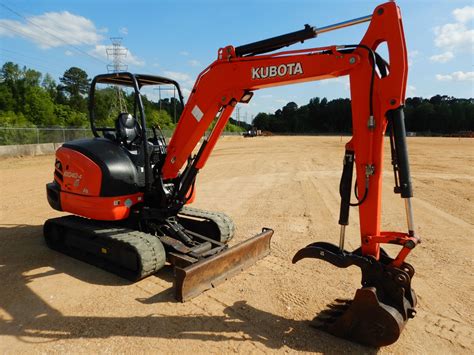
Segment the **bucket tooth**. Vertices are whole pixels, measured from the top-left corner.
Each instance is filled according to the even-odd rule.
[[[270,253],[270,241],[274,231],[270,229],[263,229],[261,233],[244,241],[237,245],[211,257],[202,260],[185,268],[176,267],[174,284],[175,292],[175,296],[178,301],[184,302],[194,297],[224,281],[252,265],[257,261]]]
[[[379,301],[374,287],[357,289],[354,300],[348,309],[337,318],[331,322],[326,324],[324,330],[338,337],[357,342],[367,346],[380,347],[389,345],[397,341],[403,329],[406,322],[398,311],[394,308]]]

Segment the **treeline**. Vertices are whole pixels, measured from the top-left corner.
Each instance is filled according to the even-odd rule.
[[[89,127],[87,97],[91,80],[85,71],[76,67],[69,68],[57,82],[48,74],[44,74],[8,61],[0,69],[0,127]],[[290,102],[272,114],[260,113],[254,118],[252,125],[258,129],[279,133],[351,133],[351,99],[341,99],[329,100],[317,97],[310,100],[308,104],[299,107],[296,103]],[[437,95],[427,99],[417,97],[407,98],[405,108],[406,127],[408,131],[430,134],[452,134],[465,131],[474,131],[474,99],[460,99],[443,95]],[[143,95],[143,101],[149,126],[158,125],[163,129],[173,129],[181,113],[181,104],[174,97],[162,99],[157,102]],[[120,109],[117,88],[105,87],[96,91],[96,115],[101,123],[112,127]],[[226,131],[238,131],[248,130],[252,127],[244,122],[236,121],[231,118]],[[128,108],[133,108],[133,94],[121,91],[122,99]]]
[[[316,98],[310,100],[308,104],[299,107],[296,103],[290,102],[272,114],[260,113],[254,117],[253,124],[257,129],[282,133],[350,133],[352,124],[351,103],[350,99],[339,99],[331,100]],[[407,131],[429,134],[451,134],[468,131],[474,131],[474,99],[460,99],[443,95],[437,95],[427,99],[416,97],[406,99],[405,106],[405,117]]]
[[[85,71],[76,67],[72,67],[65,71],[57,83],[50,74],[43,74],[35,70],[20,66],[11,62],[7,62],[0,68],[0,127],[89,127],[88,104],[88,95],[91,79]],[[124,105],[133,113],[134,97],[133,93],[124,91],[116,88],[103,86],[102,88],[97,88],[95,95],[95,110],[98,124],[113,127],[116,118]],[[158,125],[163,129],[173,129],[182,112],[181,103],[175,98],[164,98],[160,100],[153,101],[145,95],[142,96],[148,126]],[[229,122],[226,128],[227,131],[241,131],[244,129]]]

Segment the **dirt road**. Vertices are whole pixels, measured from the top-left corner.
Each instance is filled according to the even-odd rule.
[[[184,304],[176,303],[171,293],[172,271],[168,268],[133,285],[101,270],[47,249],[42,239],[42,225],[45,219],[59,215],[46,202],[44,185],[52,179],[54,156],[7,159],[0,162],[0,352],[47,352],[104,353],[131,352],[211,353],[288,352],[298,351],[331,353],[354,352],[372,353],[376,351],[331,336],[308,327],[308,321],[336,297],[351,297],[360,284],[360,271],[337,269],[321,261],[311,260],[292,265],[291,259],[295,251],[313,241],[323,240],[337,243],[339,230],[337,223],[339,201],[338,188],[345,137],[261,137],[248,139],[226,136],[218,145],[207,166],[199,175],[196,207],[227,212],[234,219],[238,228],[234,243],[258,233],[263,226],[275,229],[271,255],[231,280]],[[474,140],[451,138],[409,138],[415,194],[414,204],[417,232],[424,240],[409,257],[417,272],[413,281],[419,303],[417,317],[409,322],[399,341],[390,347],[380,349],[379,353],[473,353],[474,302],[473,253],[474,193]],[[406,230],[403,202],[393,194],[392,174],[387,160],[384,177],[383,226],[386,230]],[[358,247],[358,216],[353,208],[348,234],[348,248]]]

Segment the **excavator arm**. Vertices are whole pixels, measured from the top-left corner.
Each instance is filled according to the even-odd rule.
[[[238,47],[229,46],[219,49],[217,60],[200,73],[169,144],[166,159],[161,171],[163,181],[175,181],[175,199],[184,203],[190,197],[198,171],[203,168],[237,103],[250,101],[254,91],[270,87],[349,76],[352,107],[352,139],[347,143],[340,187],[341,197],[340,223],[341,227],[339,247],[326,243],[314,243],[300,250],[294,257],[294,262],[307,257],[322,259],[342,268],[355,265],[362,269],[362,288],[357,291],[354,301],[337,306],[345,311],[324,327],[333,334],[373,346],[387,345],[396,341],[407,320],[415,315],[416,297],[410,285],[414,272],[413,267],[405,262],[406,257],[419,241],[415,234],[411,204],[412,193],[407,154],[403,113],[408,68],[406,48],[400,11],[395,2],[388,2],[377,7],[371,15],[319,29],[306,25],[304,30]],[[381,231],[382,178],[384,137],[388,127],[390,134],[392,160],[395,176],[395,192],[400,193],[405,202],[408,227],[406,233]],[[370,20],[367,31],[360,43],[279,52],[266,54],[273,50],[315,37],[322,33]],[[348,223],[350,206],[359,206],[361,247],[353,252],[344,250],[345,227]],[[400,253],[393,260],[380,247],[385,243],[401,245]],[[352,178],[354,163],[356,172],[357,201],[351,204]],[[388,62],[376,53],[376,48],[385,43],[388,50]],[[206,131],[217,117],[217,121],[210,135],[204,137]],[[204,136],[196,156],[192,153]]]

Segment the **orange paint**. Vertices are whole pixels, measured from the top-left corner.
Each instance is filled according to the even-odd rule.
[[[128,218],[130,211],[130,207],[143,201],[143,194],[139,193],[130,195],[109,197],[94,197],[78,195],[62,191],[60,194],[61,204],[63,211],[70,212],[77,215],[97,220],[104,220],[111,221],[122,220]]]

